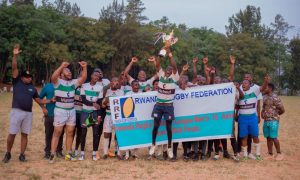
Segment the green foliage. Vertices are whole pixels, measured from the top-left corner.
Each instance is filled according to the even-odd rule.
[[[291,90],[291,95],[295,95],[298,90],[300,90],[300,76],[299,78],[300,70],[300,41],[299,37],[291,40],[291,43],[290,41],[289,46],[291,54],[291,60],[289,65],[286,69],[288,74],[288,86]]]
[[[171,49],[179,70],[187,63],[192,67],[192,58],[199,57],[198,73],[204,75],[201,60],[204,56],[208,56],[210,66],[216,66],[218,76],[227,77],[229,72],[229,55],[236,56],[235,80],[240,81],[246,72],[254,73],[255,82],[261,83],[265,74],[270,74],[279,85],[292,88],[291,83],[294,77],[291,73],[299,69],[299,64],[295,63],[287,52],[287,43],[286,34],[290,27],[281,15],[277,15],[271,27],[261,24],[261,17],[260,8],[249,6],[229,18],[229,23],[226,27],[227,35],[219,33],[205,27],[197,28],[189,28],[184,24],[173,24],[165,16],[158,20],[147,22],[148,18],[144,14],[145,8],[142,0],[128,0],[125,6],[123,1],[114,0],[106,7],[101,9],[98,20],[82,16],[80,9],[77,5],[63,0],[55,0],[53,4],[48,0],[42,0],[41,6],[35,6],[33,1],[27,1],[23,0],[13,1],[2,0],[0,4],[0,67],[0,82],[8,80],[11,72],[11,52],[14,44],[19,42],[23,51],[18,60],[19,68],[31,69],[35,74],[35,82],[40,83],[43,79],[48,80],[55,68],[64,60],[70,61],[75,68],[79,59],[87,60],[90,68],[101,67],[107,77],[117,76],[130,61],[132,56],[138,56],[139,63],[132,68],[131,75],[135,78],[139,70],[144,69],[149,77],[155,73],[154,65],[147,61],[149,56],[157,54],[163,45],[162,41],[154,45],[154,35],[159,32],[169,33],[174,29],[175,36],[180,39]],[[168,64],[168,60],[162,60],[163,68]],[[190,67],[189,77],[191,78],[192,72]]]

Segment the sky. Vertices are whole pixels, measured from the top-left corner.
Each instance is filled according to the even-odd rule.
[[[150,20],[156,20],[160,19],[164,16],[167,16],[171,23],[181,24],[185,24],[189,27],[201,27],[205,26],[221,33],[226,33],[225,25],[228,25],[228,18],[234,14],[239,12],[240,9],[244,10],[248,4],[261,8],[262,23],[269,26],[271,22],[274,22],[276,14],[281,14],[286,21],[291,25],[296,27],[288,32],[288,37],[291,38],[300,34],[300,13],[299,9],[300,5],[300,0],[142,0],[146,9],[144,13]],[[88,17],[98,18],[100,10],[112,2],[112,0],[67,0],[68,2],[75,3],[80,7],[83,14]],[[42,0],[36,0],[38,4]]]

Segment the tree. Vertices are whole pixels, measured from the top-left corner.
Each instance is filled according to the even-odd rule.
[[[289,73],[288,83],[291,90],[291,95],[296,95],[298,90],[300,90],[300,75],[299,77],[300,71],[300,39],[298,38],[293,38],[289,44],[289,46],[291,55],[291,59],[292,67],[290,72]]]
[[[142,14],[145,9],[143,2],[140,0],[128,0],[128,3],[125,10],[126,19],[124,20],[128,21],[126,22],[131,21],[141,24],[143,21],[148,20],[148,18]]]
[[[273,53],[273,57],[276,64],[277,64],[276,74],[275,78],[276,76],[277,85],[280,89],[283,85],[283,81],[282,76],[283,75],[282,68],[283,64],[286,64],[287,62],[287,56],[286,52],[288,39],[287,36],[287,32],[294,26],[290,26],[280,14],[277,14],[275,18],[275,22],[270,24],[273,28],[274,36],[273,44],[274,43],[273,47],[274,47]]]
[[[255,8],[257,7],[248,5],[244,11],[240,10],[240,12],[236,14],[229,18],[229,25],[227,26],[225,26],[227,32],[226,32],[228,36],[231,35],[239,33],[247,33],[251,35],[251,37],[260,37],[262,31],[260,23],[261,23],[261,17],[260,8]]]

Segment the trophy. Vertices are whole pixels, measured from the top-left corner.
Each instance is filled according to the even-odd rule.
[[[89,113],[88,117],[84,120],[83,126],[88,127],[92,126],[93,125],[97,124],[97,120],[96,120],[92,117],[92,113]]]
[[[161,33],[161,32],[156,34],[156,36],[157,40],[155,41],[154,46],[161,38],[164,44],[164,47],[160,50],[159,55],[165,57],[166,53],[166,48],[168,48],[173,45],[178,41],[178,38],[176,37],[174,37],[174,32],[173,29],[169,35],[168,35],[165,33]]]

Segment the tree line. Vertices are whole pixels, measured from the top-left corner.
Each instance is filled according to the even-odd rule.
[[[210,65],[215,66],[219,75],[227,77],[229,66],[229,55],[233,54],[237,58],[235,78],[239,82],[245,72],[253,72],[256,83],[261,83],[265,74],[269,74],[279,89],[290,88],[290,94],[295,94],[300,88],[300,78],[298,77],[300,64],[300,41],[298,36],[289,41],[286,34],[291,27],[280,14],[276,15],[273,22],[267,25],[261,23],[260,7],[248,6],[228,18],[228,25],[226,25],[226,34],[220,33],[206,27],[190,28],[183,24],[171,23],[166,16],[158,20],[150,20],[143,14],[145,7],[141,0],[127,0],[126,4],[115,0],[99,11],[99,19],[87,18],[82,14],[79,6],[63,0],[56,0],[52,2],[42,0],[41,5],[36,5],[33,0],[3,0],[0,4],[0,83],[11,83],[11,66],[12,50],[15,43],[19,43],[23,51],[18,60],[19,68],[32,70],[35,84],[39,84],[44,80],[48,81],[55,68],[64,60],[70,61],[75,70],[79,60],[86,60],[91,68],[98,67],[102,69],[107,77],[117,76],[125,67],[129,63],[132,56],[137,56],[140,60],[137,66],[133,67],[130,73],[135,77],[140,69],[144,69],[149,74],[155,73],[154,67],[146,60],[150,55],[157,54],[162,44],[154,45],[154,33],[163,32],[169,33],[172,29],[179,40],[172,48],[173,54],[177,63],[181,67],[187,63],[191,63],[193,57],[199,57],[208,56]],[[200,73],[203,73],[203,68],[199,64]]]

